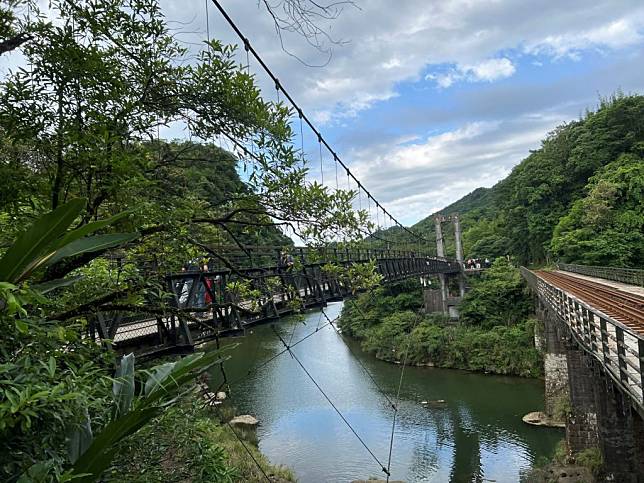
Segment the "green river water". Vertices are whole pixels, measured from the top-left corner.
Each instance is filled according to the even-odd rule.
[[[340,482],[385,476],[377,460],[387,467],[393,411],[379,387],[390,399],[395,399],[401,370],[400,366],[380,361],[361,351],[357,343],[342,338],[328,325],[292,349],[294,353],[360,436],[373,455],[359,441],[312,382],[294,358],[287,353],[280,356],[231,388],[230,398],[240,414],[252,414],[260,420],[258,434],[260,450],[274,463],[291,467],[301,483]],[[540,458],[552,456],[556,443],[564,436],[560,430],[531,427],[521,421],[523,414],[543,408],[543,381],[471,373],[455,370],[407,367],[404,373],[391,458],[391,478],[408,482],[459,482],[480,481],[517,482]],[[270,324],[256,327],[244,337],[227,339],[226,343],[240,343],[225,366],[229,381],[239,379],[284,348]],[[275,323],[275,330],[287,341],[297,341],[326,323],[320,312],[311,312],[305,316],[305,324],[287,319]],[[330,318],[336,317],[341,308],[341,303],[332,303],[325,309]],[[369,377],[349,350],[348,343],[375,380]],[[219,371],[213,371],[216,380]]]

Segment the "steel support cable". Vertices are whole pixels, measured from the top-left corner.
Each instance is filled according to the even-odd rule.
[[[248,156],[260,162],[259,157],[254,153],[250,152],[247,148],[228,133],[222,131],[222,135],[228,139],[236,146],[240,149]],[[373,238],[387,243],[391,243],[391,241],[376,235],[375,234],[361,228],[358,228],[359,231],[364,234]],[[373,199],[375,203],[375,200],[369,194],[368,198],[369,202]],[[376,215],[379,216],[378,206],[376,209]],[[336,175],[336,184],[338,180]],[[378,231],[380,227],[378,222]],[[336,172],[337,175],[337,169]]]
[[[389,476],[389,470],[384,466],[362,438],[357,432],[346,418],[333,402],[300,360],[291,349],[293,347],[288,345],[277,331],[273,328],[275,333],[286,349],[323,396],[336,412],[342,420],[380,467],[383,472]]]
[[[228,133],[222,131],[222,134],[245,154],[260,163],[260,161],[257,155],[252,152]],[[365,235],[374,239],[377,239],[386,243],[391,243],[391,241],[376,235],[369,231],[359,228],[358,231]],[[369,204],[369,214],[371,217],[371,200],[373,199],[376,204],[377,202],[365,189]],[[335,163],[336,171],[336,190],[339,190],[338,179],[337,162]],[[375,209],[378,217],[378,204]],[[379,221],[378,223],[378,231],[379,229]],[[348,179],[348,186],[349,184],[349,176]],[[362,185],[359,185],[360,188]]]
[[[323,161],[322,144],[320,139],[318,137],[319,151],[320,163],[321,181],[321,185],[324,186],[324,176]]]
[[[260,471],[266,480],[270,483],[273,481],[267,474],[260,464],[254,456],[251,451],[243,440],[238,434],[235,430],[232,424],[224,418],[220,410],[217,406],[214,406],[219,414],[220,420],[224,420],[226,424],[236,438],[241,444],[244,448],[254,463]]]
[[[209,47],[209,51],[210,49],[210,35],[209,16],[209,10],[208,6],[209,4],[209,0],[205,0],[206,23],[206,29],[207,39]]]
[[[354,179],[356,183],[361,184],[355,175],[349,169],[347,165],[339,158],[337,154],[308,117],[304,114],[302,110],[287,90],[280,83],[278,79],[254,48],[250,43],[247,37],[245,37],[239,28],[226,11],[218,0],[212,0],[213,4],[215,5],[229,25],[243,42],[262,67],[268,76],[274,81],[277,89],[282,91],[285,96],[311,130],[321,141],[337,162],[347,171],[348,175]],[[399,221],[392,216],[396,224],[411,235],[424,241],[429,243],[430,241],[401,224]],[[374,199],[377,205],[387,214],[391,215],[381,204]],[[370,193],[365,189],[366,194]]]
[[[402,366],[396,395],[396,401],[400,402],[400,394],[404,377],[404,373],[408,358],[409,351],[411,344],[411,340],[412,334],[416,327],[420,319],[418,317],[407,337],[407,346],[406,348]],[[386,481],[389,482],[391,463],[395,430],[398,409],[396,406],[393,414],[389,448],[387,467],[387,477]]]
[[[302,113],[300,110],[299,115],[300,133],[300,137],[301,149],[300,156],[303,167],[304,167],[305,162],[304,155],[304,147],[303,128],[302,117]]]

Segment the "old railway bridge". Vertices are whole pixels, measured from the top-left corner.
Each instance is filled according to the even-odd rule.
[[[561,417],[561,407],[565,409],[566,438],[570,451],[574,454],[593,448],[600,448],[609,482],[640,482],[644,480],[644,270],[618,269],[560,264],[557,271],[531,271],[522,267],[522,274],[537,297],[537,315],[544,324],[543,342],[546,386],[545,412],[548,417]]]

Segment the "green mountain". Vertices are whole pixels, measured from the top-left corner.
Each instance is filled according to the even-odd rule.
[[[642,267],[644,255],[644,96],[617,96],[602,101],[596,111],[586,113],[581,119],[559,126],[543,140],[540,148],[532,152],[504,179],[491,188],[479,188],[439,212],[443,215],[459,213],[462,222],[465,257],[492,257],[509,254],[517,258],[520,263],[542,263],[550,260],[611,266]],[[434,213],[412,227],[428,238],[434,240]],[[453,254],[453,232],[447,225],[444,229],[446,237],[448,254]]]

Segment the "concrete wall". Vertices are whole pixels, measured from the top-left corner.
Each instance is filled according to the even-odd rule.
[[[426,314],[437,313],[435,312],[443,313],[443,306],[441,294],[441,289],[428,289],[423,291],[424,301],[424,306]]]

